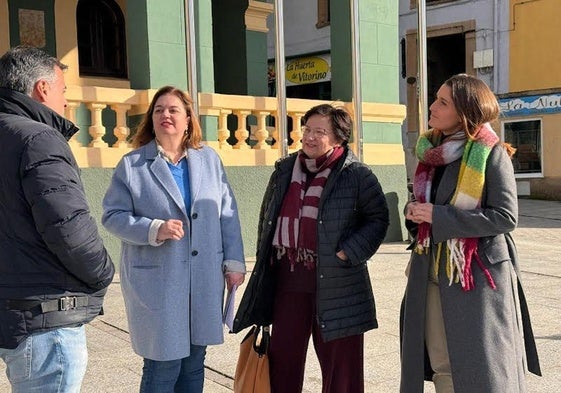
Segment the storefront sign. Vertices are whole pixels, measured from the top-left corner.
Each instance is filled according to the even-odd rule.
[[[286,64],[286,86],[314,83],[325,82],[331,79],[329,55],[321,55],[317,56],[313,56],[288,60]]]
[[[552,113],[561,112],[561,94],[549,94],[551,95],[531,96],[521,97],[504,99],[500,99],[499,102],[502,114],[506,116],[521,116],[539,113]]]

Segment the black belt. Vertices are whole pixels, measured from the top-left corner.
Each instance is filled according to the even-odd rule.
[[[0,300],[0,304],[3,304],[3,308],[9,310],[31,311],[36,307],[40,307],[41,312],[44,313],[56,311],[67,311],[75,309],[79,307],[85,307],[89,304],[87,296],[75,297],[77,296],[68,296],[55,299],[42,301],[40,300],[12,300],[8,299]]]

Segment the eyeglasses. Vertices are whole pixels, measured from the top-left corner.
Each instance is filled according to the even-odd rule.
[[[302,129],[303,136],[306,137],[319,138],[317,139],[323,138],[328,136],[331,132],[325,129],[321,128],[311,128],[307,126],[302,126],[301,131]]]

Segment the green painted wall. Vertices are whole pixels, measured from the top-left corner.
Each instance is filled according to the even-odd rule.
[[[351,17],[350,10],[350,2],[342,1],[330,1],[331,50],[331,78],[332,100],[340,100],[348,102],[352,101],[352,48],[351,31],[349,23]]]
[[[95,168],[82,168],[81,173],[82,182],[83,182],[90,208],[90,210],[98,225],[99,231],[103,239],[105,245],[117,266],[120,256],[120,241],[106,231],[101,224],[102,210],[102,200],[109,185],[113,171],[113,169]]]
[[[363,142],[366,143],[395,144],[401,145],[402,141],[401,130],[401,125],[399,124],[386,123],[374,122],[362,122],[363,134]]]
[[[194,3],[196,3],[195,17],[196,31],[197,57],[198,66],[197,70],[198,76],[198,92],[215,93],[215,83],[213,46],[214,42],[213,33],[213,25],[212,0],[199,0]]]
[[[246,34],[247,60],[247,95],[256,96],[268,96],[268,88],[267,71],[268,67],[267,56],[267,37],[266,33],[251,31],[247,31]]]
[[[398,24],[398,3],[393,0],[360,0],[358,13],[360,34],[360,44],[361,90],[363,102],[399,103],[399,47]],[[350,20],[351,20],[350,3],[342,1],[338,2],[330,1],[331,13],[332,76],[332,97],[351,102],[352,94],[352,44]]]
[[[359,11],[360,47],[361,93],[363,102],[371,102],[399,104],[399,66],[398,3],[394,0],[358,0]],[[353,95],[352,66],[351,7],[350,2],[340,1],[330,1],[331,26],[332,98],[352,102]],[[386,193],[392,215],[392,225],[387,240],[400,240],[406,237],[405,229],[399,214],[407,198],[405,166],[381,166],[373,169],[379,176]],[[363,143],[370,143],[402,145],[401,126],[396,124],[373,122],[362,122]]]
[[[269,166],[259,166],[255,167],[226,167],[227,176],[237,200],[244,241],[244,248],[246,257],[254,257],[256,252],[257,228],[258,221],[261,203],[269,178],[273,171],[273,167]]]
[[[408,195],[406,187],[406,170],[404,165],[391,165],[387,166],[370,166],[379,181],[385,194],[388,206],[390,218],[390,225],[385,240],[387,242],[392,242],[401,241],[407,238],[407,234],[404,221],[403,210],[408,199]]]
[[[399,61],[398,4],[393,0],[363,0],[359,2],[360,27],[361,39],[362,93],[364,101],[372,102],[399,103]]]
[[[248,0],[238,0],[220,1],[214,0],[212,4],[214,52],[215,93],[230,94],[247,95],[247,69],[246,71],[247,59],[244,14],[248,4]]]
[[[195,14],[196,24],[196,33],[198,68],[198,80],[198,92],[215,93],[215,78],[213,44],[214,44],[213,29],[213,5],[211,0],[201,0],[197,2],[197,9]],[[203,136],[203,140],[213,141],[217,141],[217,134],[218,124],[217,117],[211,116],[200,116],[200,120]]]
[[[267,36],[264,32],[246,31],[245,20],[245,12],[248,6],[248,0],[232,0],[226,1],[214,0],[212,4],[212,33],[214,44],[214,62],[213,66],[215,82],[214,88],[216,93],[261,96],[266,96],[268,91],[267,82]]]
[[[126,24],[127,46],[128,70],[131,88],[136,89],[144,89],[150,87],[150,66],[148,32],[147,5],[146,1],[131,0],[127,0]]]
[[[186,49],[185,42],[184,15],[183,2],[178,0],[127,0],[127,32],[129,68],[129,76],[131,84],[131,88],[136,89],[158,88],[162,86],[170,84],[183,89],[187,89]]]
[[[257,232],[257,226],[259,211],[266,185],[273,170],[272,166],[259,166],[255,167],[226,167],[227,175],[237,200],[241,223],[246,257],[250,258],[255,257]],[[405,235],[402,211],[407,197],[404,181],[406,177],[404,166],[376,166],[372,168],[381,183],[386,195],[390,212],[390,227],[385,241],[402,241]],[[102,206],[102,199],[109,185],[113,171],[112,169],[90,168],[84,168],[81,173],[91,211],[96,220],[102,237],[114,261],[118,264],[120,256],[120,242],[101,226]]]

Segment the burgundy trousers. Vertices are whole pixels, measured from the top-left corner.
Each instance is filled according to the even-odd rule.
[[[313,339],[314,348],[320,364],[322,375],[322,393],[364,393],[363,352],[363,334],[347,337],[326,342],[322,340],[316,316],[316,293],[276,291],[272,332],[269,350],[270,362],[270,370],[272,393],[301,393],[303,385],[304,373],[306,356],[310,335]]]

